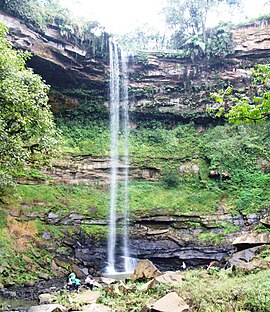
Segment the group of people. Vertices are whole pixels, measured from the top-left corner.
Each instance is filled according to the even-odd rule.
[[[68,291],[71,291],[78,290],[81,285],[81,280],[77,278],[76,277],[75,273],[70,273],[72,274],[69,274],[67,282],[67,287]],[[84,285],[91,290],[93,289],[94,283],[94,279],[92,277],[88,276],[87,276],[85,280]]]

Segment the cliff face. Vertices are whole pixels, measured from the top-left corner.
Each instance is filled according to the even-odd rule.
[[[160,114],[173,114],[176,116],[189,119],[204,118],[206,105],[211,104],[211,100],[210,93],[225,86],[232,85],[237,88],[244,88],[248,90],[250,73],[249,69],[258,63],[264,63],[269,61],[270,38],[269,33],[270,28],[268,24],[262,25],[238,28],[234,30],[233,39],[235,46],[235,50],[234,54],[229,55],[224,58],[206,58],[192,62],[192,59],[184,59],[178,58],[177,54],[159,53],[155,54],[147,54],[136,56],[131,71],[131,93],[134,99],[132,108],[133,112],[148,114],[154,112]]]
[[[270,25],[261,23],[260,25],[254,25],[247,27],[235,28],[233,35],[233,40],[235,44],[235,53],[222,59],[218,58],[203,59],[192,62],[192,60],[180,58],[176,53],[171,54],[165,53],[146,53],[136,56],[130,63],[130,91],[131,111],[133,118],[151,115],[160,118],[163,114],[168,118],[202,120],[210,120],[205,111],[205,106],[211,102],[210,93],[217,89],[230,84],[236,87],[248,89],[248,82],[250,74],[249,68],[255,64],[269,62],[270,40]],[[44,34],[35,32],[19,20],[0,12],[0,21],[6,24],[9,28],[9,39],[13,47],[29,51],[34,55],[28,64],[38,73],[53,87],[63,91],[69,88],[77,88],[94,91],[103,96],[103,109],[107,111],[106,100],[108,96],[109,82],[108,60],[92,57],[80,43],[71,43],[62,37],[57,29],[49,27]]]
[[[177,54],[141,54],[130,60],[130,112],[134,122],[149,118],[168,119],[188,121],[193,120],[198,123],[207,123],[211,120],[206,111],[206,107],[211,101],[210,95],[214,90],[231,84],[248,92],[248,86],[250,73],[249,68],[258,63],[268,62],[270,58],[270,25],[261,27],[251,26],[234,30],[235,53],[224,58],[204,59],[194,62],[192,60],[179,58]],[[105,192],[101,194],[97,201],[81,201],[75,208],[73,199],[67,200],[62,193],[64,188],[76,198],[83,197],[76,188],[69,188],[66,184],[96,185],[103,190],[105,182],[109,182],[110,165],[107,157],[77,156],[54,161],[51,168],[42,170],[52,179],[30,182],[49,184],[50,190],[45,192],[52,193],[56,184],[64,187],[54,200],[42,201],[39,194],[29,205],[26,200],[22,200],[17,211],[13,212],[13,217],[20,221],[32,221],[38,219],[47,225],[41,236],[48,245],[47,249],[54,253],[59,249],[65,249],[62,255],[59,251],[55,258],[56,262],[51,262],[51,270],[67,268],[67,264],[62,259],[79,264],[80,268],[104,269],[106,258],[106,234],[108,223],[104,215],[97,220],[96,212],[99,201]],[[142,215],[135,215],[131,222],[131,236],[132,256],[143,258],[150,258],[163,269],[178,268],[184,259],[189,266],[207,264],[212,260],[220,260],[232,249],[231,245],[236,231],[248,231],[263,218],[269,216],[269,208],[257,214],[231,216],[222,205],[221,200],[212,208],[217,210],[210,216],[197,213],[181,214],[181,206],[177,207],[180,212],[170,213],[164,209],[156,208]],[[54,88],[67,96],[93,100],[93,111],[99,109],[102,113],[108,111],[109,69],[108,59],[95,58],[79,43],[70,43],[61,36],[57,29],[50,27],[44,34],[36,33],[22,22],[0,12],[0,20],[9,27],[9,39],[14,47],[30,51],[34,55],[28,64]],[[152,165],[147,158],[144,162],[132,163],[130,169],[131,177],[139,180],[160,181],[161,167]],[[176,159],[178,170],[185,161],[190,161],[197,157],[195,152],[187,159]],[[59,228],[60,236],[56,239],[50,231],[49,225]],[[121,241],[122,219],[119,215],[117,223]],[[171,159],[165,157],[160,163],[170,164]],[[19,181],[23,184],[30,184],[29,178]],[[198,165],[191,162],[192,166],[196,166],[196,175],[200,169]],[[219,172],[214,172],[215,178],[220,178]],[[94,233],[86,231],[93,226]],[[204,132],[203,126],[196,129]],[[59,102],[65,99],[61,94]],[[97,184],[101,179],[103,186]],[[178,140],[184,134],[180,132]],[[194,172],[188,172],[191,178]],[[87,192],[94,192],[94,187]],[[220,241],[213,241],[218,236]],[[74,89],[73,93],[66,89]]]
[[[216,58],[198,60],[194,62],[189,59],[179,58],[178,54],[158,53],[146,53],[136,56],[130,63],[130,108],[133,118],[151,115],[151,116],[181,119],[203,121],[210,120],[205,111],[205,106],[211,102],[210,93],[217,89],[230,84],[240,88],[248,88],[248,81],[250,74],[249,68],[255,64],[269,61],[270,41],[270,27],[267,23],[234,29],[233,40],[235,44],[235,52],[224,59]],[[108,67],[108,60],[91,57],[86,48],[81,45],[69,42],[61,36],[58,30],[52,27],[48,28],[44,34],[37,33],[17,19],[0,12],[0,21],[6,24],[9,28],[9,39],[13,46],[17,48],[29,51],[34,55],[28,64],[38,73],[53,87],[63,91],[72,88],[77,88],[94,91],[103,96],[103,109],[107,111],[106,99],[108,95],[108,82],[109,78]]]
[[[33,68],[35,72],[39,74],[54,88],[73,88],[78,87],[88,89],[94,89],[101,90],[106,89],[107,84],[106,80],[108,76],[107,66],[104,60],[100,58],[94,59],[88,52],[87,48],[78,42],[77,44],[69,42],[60,34],[59,29],[52,26],[47,28],[44,34],[40,33],[33,30],[20,20],[10,16],[5,13],[0,11],[0,22],[4,23],[9,29],[9,33],[8,38],[13,47],[31,52],[33,56],[27,65]]]

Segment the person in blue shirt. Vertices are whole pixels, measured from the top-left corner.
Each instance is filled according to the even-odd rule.
[[[81,284],[81,282],[78,278],[77,280],[75,273],[71,273],[68,277],[67,286],[67,288],[69,291],[78,290],[78,289]]]

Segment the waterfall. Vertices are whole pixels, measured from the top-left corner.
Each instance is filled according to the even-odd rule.
[[[124,169],[123,173],[124,177],[123,185],[124,191],[124,197],[122,205],[124,209],[123,234],[124,234],[122,247],[123,251],[122,257],[124,258],[124,266],[123,270],[126,272],[131,272],[134,268],[134,259],[130,258],[129,245],[129,235],[128,231],[129,213],[129,121],[128,106],[129,102],[128,97],[128,79],[127,64],[128,58],[126,54],[120,50],[116,43],[112,40],[110,40],[110,140],[110,165],[111,169],[110,174],[110,217],[108,243],[108,260],[107,273],[112,274],[117,273],[115,268],[116,260],[116,210],[118,206],[117,198],[118,192],[119,156],[119,137],[120,125],[123,133],[124,153],[123,155]]]
[[[118,46],[112,41],[110,41],[110,108],[110,166],[111,170],[110,175],[110,219],[109,226],[108,249],[108,263],[107,272],[111,274],[115,273],[115,258],[116,236],[116,210],[117,204],[118,182],[117,176],[118,176],[119,157],[118,153],[119,139],[119,118],[120,96],[120,82],[119,59]]]
[[[128,226],[129,216],[129,115],[128,111],[129,107],[128,90],[128,77],[127,66],[128,56],[123,52],[121,53],[122,75],[122,121],[123,125],[122,125],[124,137],[124,260],[125,264],[124,266],[126,272],[129,272],[133,269],[130,266],[129,240]]]

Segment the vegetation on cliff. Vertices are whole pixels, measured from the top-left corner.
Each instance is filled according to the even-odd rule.
[[[0,0],[0,9],[1,9],[10,14],[23,20],[30,28],[34,28],[37,32],[46,33],[47,27],[55,27],[63,38],[77,45],[83,46],[92,57],[107,58],[109,34],[105,32],[104,28],[97,21],[80,19],[76,19],[68,9],[61,7],[58,0]]]
[[[99,180],[90,181],[90,185],[57,185],[57,181],[32,168],[22,168],[24,164],[45,163],[57,148],[57,131],[53,123],[46,96],[48,88],[40,78],[24,67],[27,54],[12,51],[5,39],[1,38],[1,99],[0,119],[1,141],[8,145],[0,145],[1,164],[0,196],[9,188],[15,174],[18,180],[37,185],[19,185],[17,196],[7,197],[5,205],[1,205],[0,215],[1,253],[0,262],[3,272],[0,282],[8,286],[13,283],[24,284],[30,279],[46,278],[56,275],[52,259],[55,255],[72,258],[74,251],[69,247],[61,245],[64,237],[92,237],[97,241],[106,237],[107,229],[106,219],[109,199],[107,186]],[[211,125],[199,127],[195,124],[182,124],[176,121],[170,122],[168,120],[156,121],[154,112],[151,120],[145,121],[134,118],[134,126],[130,132],[130,158],[133,170],[155,172],[155,176],[149,182],[142,174],[141,178],[130,182],[130,198],[131,218],[161,215],[179,216],[184,215],[196,215],[201,216],[218,212],[245,215],[257,212],[269,206],[270,191],[269,186],[270,177],[269,122],[258,125]],[[57,110],[57,124],[63,135],[63,156],[83,156],[105,157],[109,156],[109,130],[107,116],[103,106],[104,98],[93,90],[74,89],[72,93],[73,99],[69,102],[63,97],[51,93],[51,103]],[[190,44],[192,48],[187,55],[191,56],[198,47],[210,56],[222,56],[231,50],[230,33],[217,28],[214,32],[209,51],[201,41],[201,36],[187,39],[186,44]],[[1,2],[14,5],[9,10],[23,10],[17,14],[39,27],[53,20],[42,16],[41,24],[35,19],[38,15],[28,17],[26,9],[29,3],[33,14],[33,8],[37,8],[37,1],[29,0],[24,8],[20,6],[21,2],[13,0]],[[237,226],[223,223],[218,234],[213,232],[198,234],[198,239],[212,243],[221,243],[227,234],[239,230]],[[218,290],[215,296],[206,303],[202,298],[196,303],[195,291],[192,303],[203,308],[209,304],[215,307],[215,301],[222,290]],[[67,24],[57,24],[64,36],[75,38],[75,30]],[[264,90],[260,97],[267,110],[269,94]],[[233,296],[228,296],[228,301],[233,300],[234,293],[229,286],[226,290]],[[248,291],[243,300],[256,296]],[[224,46],[213,40],[221,36]],[[202,287],[199,281],[191,278],[194,284],[198,283],[198,290]],[[120,219],[123,213],[120,205],[117,212]],[[44,1],[54,6],[55,1]],[[188,279],[187,287],[188,291],[191,283]],[[86,40],[92,41],[91,34]],[[242,307],[250,307],[245,302]],[[90,34],[93,25],[89,24]],[[195,227],[199,224],[186,224]],[[39,252],[35,247],[40,245]],[[80,222],[81,218],[87,222]],[[28,272],[24,269],[27,265]],[[58,19],[54,16],[54,22]]]
[[[13,50],[7,41],[4,37],[7,30],[2,23],[0,26],[0,47],[1,51],[0,60],[0,89],[1,93],[0,102],[1,106],[0,111],[0,173],[1,177],[0,186],[0,198],[3,199],[4,192],[8,190],[9,182],[9,175],[19,167],[23,166],[27,163],[32,164],[44,164],[55,154],[59,140],[58,132],[53,120],[54,119],[49,106],[47,94],[49,88],[38,75],[34,74],[32,70],[25,67],[25,62],[31,56],[27,53]]]
[[[217,117],[225,116],[229,121],[229,122],[238,123],[244,122],[248,123],[261,122],[269,119],[270,113],[270,89],[269,85],[270,73],[270,69],[269,64],[264,64],[262,65],[256,65],[254,69],[251,69],[252,73],[251,82],[249,90],[249,94],[240,94],[236,95],[233,87],[231,86],[227,87],[225,90],[221,89],[218,93],[213,93],[212,96],[216,101],[219,107],[214,109],[209,109],[209,111],[217,111],[216,116]]]

